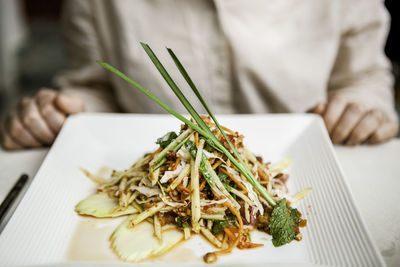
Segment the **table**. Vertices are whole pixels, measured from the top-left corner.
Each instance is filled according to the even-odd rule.
[[[400,139],[394,139],[381,145],[352,147],[336,146],[335,148],[338,159],[342,167],[351,191],[354,195],[355,201],[370,232],[384,258],[388,266],[398,266],[400,261],[400,143]],[[0,150],[0,201],[2,201],[22,172],[26,173],[33,177],[39,168],[49,149],[33,149],[35,150],[11,152]]]

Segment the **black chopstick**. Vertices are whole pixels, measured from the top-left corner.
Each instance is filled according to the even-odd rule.
[[[24,187],[29,178],[27,174],[22,174],[9,192],[3,202],[1,203],[0,208],[0,234],[6,223],[5,219],[8,218],[8,220],[10,216],[6,216],[11,212],[14,210],[10,209]]]

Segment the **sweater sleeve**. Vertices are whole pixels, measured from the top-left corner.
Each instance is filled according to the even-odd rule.
[[[67,69],[55,77],[55,84],[60,88],[61,92],[70,93],[82,97],[85,102],[85,107],[86,111],[99,112],[114,112],[118,111],[118,106],[114,97],[111,85],[108,79],[108,75],[102,67],[95,62],[102,57],[103,53],[95,23],[95,1],[87,1],[67,0],[64,5],[62,19],[62,26],[64,43],[65,55],[67,62]]]
[[[397,117],[394,106],[393,85],[393,78],[391,72],[390,64],[384,53],[384,46],[386,41],[389,24],[389,16],[384,6],[382,1],[378,0],[344,0],[342,2],[341,39],[336,59],[328,86],[328,91],[329,95],[338,94],[353,102],[362,103],[368,110],[373,108],[380,109],[388,119],[397,121]]]

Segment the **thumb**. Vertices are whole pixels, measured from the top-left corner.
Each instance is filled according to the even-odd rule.
[[[56,98],[55,99],[55,103],[58,108],[62,111],[67,114],[72,114],[85,111],[84,110],[84,101],[79,97],[75,95],[65,94],[58,94]]]

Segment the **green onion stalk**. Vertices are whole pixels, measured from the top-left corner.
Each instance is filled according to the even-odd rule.
[[[293,240],[294,232],[293,226],[296,221],[292,214],[297,214],[295,210],[287,206],[285,198],[276,203],[261,184],[257,181],[240,155],[229,139],[202,96],[187,72],[175,54],[171,49],[166,48],[178,69],[203,106],[214,122],[218,129],[222,134],[233,154],[222,144],[207,125],[182,92],[164,67],[149,45],[141,43],[143,48],[153,63],[164,79],[194,120],[195,123],[189,120],[177,112],[149,91],[139,84],[106,62],[96,61],[106,69],[112,72],[145,94],[169,113],[199,133],[210,146],[223,153],[249,182],[253,185],[260,194],[270,205],[274,207],[272,214],[270,228],[273,235],[273,245],[280,246]],[[163,160],[157,160],[154,165],[154,169],[158,168]],[[179,142],[181,146],[188,138],[182,138]]]
[[[232,144],[206,103],[186,71],[172,50],[168,48],[168,51],[173,59],[178,68],[204,107],[215,123],[237,158],[235,158],[216,137],[205,123],[197,112],[190,103],[176,84],[152,50],[148,44],[140,43],[164,79],[185,107],[197,124],[197,125],[184,117],[142,86],[109,64],[101,61],[97,61],[100,65],[123,79],[138,89],[159,105],[169,113],[188,125],[204,137],[206,142],[211,146],[216,148],[223,153],[257,190],[272,206],[275,206],[275,202],[267,192],[263,186],[259,184],[246,165],[243,161],[239,154]]]

